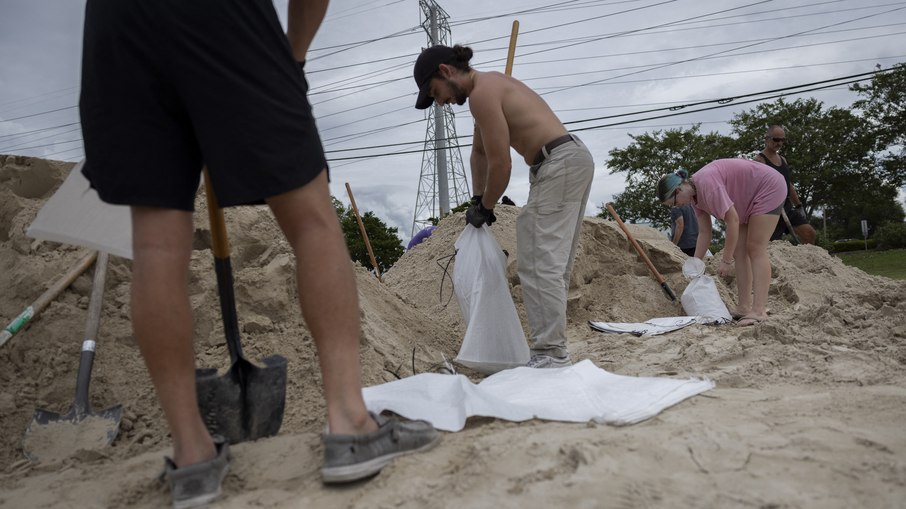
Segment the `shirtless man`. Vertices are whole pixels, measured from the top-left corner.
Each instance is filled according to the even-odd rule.
[[[808,222],[798,195],[791,181],[791,173],[787,161],[779,152],[785,144],[785,131],[783,127],[778,125],[770,125],[767,130],[765,136],[765,147],[763,151],[755,156],[754,160],[766,164],[781,173],[785,178],[788,190],[788,196],[784,204],[784,210],[799,240],[806,244],[815,244],[817,235],[816,231]],[[784,219],[781,217],[770,240],[779,240],[787,229]]]
[[[518,270],[529,327],[529,338],[533,354],[527,366],[537,368],[555,368],[572,364],[566,343],[566,311],[570,274],[575,256],[579,234],[594,172],[594,162],[586,146],[574,135],[570,134],[542,98],[520,81],[498,72],[479,72],[468,66],[473,53],[470,48],[457,45],[452,48],[438,45],[424,50],[415,63],[414,77],[419,90],[416,108],[426,110],[434,101],[439,105],[451,103],[462,105],[468,100],[475,127],[470,161],[472,177],[473,203],[467,212],[467,222],[478,229],[494,222],[493,208],[508,186],[512,168],[510,148],[514,149],[530,167],[530,194],[517,219]]]

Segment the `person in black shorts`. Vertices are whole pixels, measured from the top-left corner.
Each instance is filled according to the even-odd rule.
[[[772,167],[783,175],[788,187],[788,196],[784,204],[784,210],[797,236],[802,243],[815,244],[817,236],[817,232],[809,223],[798,195],[791,181],[791,173],[787,161],[779,152],[785,144],[785,129],[779,125],[770,125],[767,130],[765,136],[765,147],[763,151],[755,156],[754,160]],[[783,234],[788,231],[785,221],[781,215],[770,240],[780,240]]]
[[[288,33],[284,33],[270,0],[88,0],[85,16],[80,110],[86,155],[84,173],[103,201],[131,206],[133,245],[132,317],[134,334],[163,408],[173,440],[173,456],[166,465],[174,507],[194,507],[218,497],[230,460],[227,444],[208,435],[196,402],[192,317],[187,284],[193,237],[193,205],[203,165],[208,168],[220,206],[267,203],[297,258],[297,281],[302,311],[317,346],[326,401],[329,433],[324,435],[325,459],[321,474],[325,482],[351,481],[373,475],[397,455],[434,446],[440,436],[426,421],[404,422],[367,413],[363,400],[359,354],[360,323],[354,272],[329,192],[326,161],[309,102],[303,68],[305,56],[327,8],[327,1],[289,1]]]

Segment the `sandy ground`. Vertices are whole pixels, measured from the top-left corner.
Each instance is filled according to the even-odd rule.
[[[587,320],[632,322],[684,313],[668,300],[613,222],[589,218],[585,223],[569,296],[569,345],[575,359],[589,359],[606,370],[623,375],[712,378],[718,387],[629,427],[533,421],[519,424],[489,419],[471,419],[463,432],[445,434],[442,445],[425,454],[401,458],[372,480],[341,488],[322,487],[319,474],[324,407],[312,340],[298,313],[291,254],[266,208],[227,210],[238,310],[246,355],[253,361],[278,352],[289,359],[286,413],[279,436],[234,446],[235,464],[225,482],[225,497],[211,507],[320,508],[648,507],[875,508],[906,507],[906,283],[868,275],[845,265],[819,248],[775,242],[770,247],[774,275],[770,297],[771,319],[754,327],[695,326],[661,336],[607,335],[590,330]],[[38,407],[66,414],[72,402],[91,286],[91,270],[82,275],[41,314],[0,349],[0,508],[168,507],[167,489],[156,480],[169,444],[165,423],[131,334],[129,315],[130,261],[111,257],[90,396],[94,410],[123,405],[121,432],[111,447],[80,451],[68,458],[31,462],[23,455],[23,435]],[[372,385],[436,368],[442,357],[455,358],[464,330],[444,267],[464,224],[461,214],[444,220],[432,237],[403,256],[381,282],[357,266],[362,323],[361,354],[365,384]],[[0,156],[0,319],[6,324],[87,253],[83,248],[32,240],[23,232],[72,165],[24,157]],[[204,207],[200,202],[190,283],[199,367],[225,367],[227,362]],[[652,229],[631,226],[632,231],[678,296],[687,284],[680,271],[684,255]],[[509,256],[508,277],[516,307],[525,322],[515,264],[515,207],[500,206],[493,231]],[[735,302],[733,281],[717,280],[726,303]],[[463,371],[477,382],[479,374]]]

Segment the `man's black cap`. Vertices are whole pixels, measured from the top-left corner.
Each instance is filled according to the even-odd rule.
[[[441,45],[437,45],[422,51],[417,60],[414,67],[414,79],[419,89],[419,93],[415,107],[418,109],[426,109],[435,101],[430,95],[430,86],[431,78],[438,69],[440,64],[445,64],[450,61],[454,53],[452,48]]]

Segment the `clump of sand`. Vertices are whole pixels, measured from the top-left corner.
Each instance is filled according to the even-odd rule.
[[[906,414],[906,283],[873,276],[847,266],[820,248],[776,242],[769,247],[773,270],[769,320],[755,327],[695,326],[662,336],[605,335],[590,330],[587,320],[632,322],[683,314],[679,304],[669,301],[614,222],[587,217],[571,281],[568,311],[570,348],[575,359],[590,359],[600,367],[619,374],[647,376],[707,376],[717,381],[717,389],[681,404],[644,423],[624,428],[534,421],[520,424],[476,418],[430,453],[399,459],[373,480],[342,490],[324,488],[319,481],[320,438],[325,412],[313,341],[299,314],[291,252],[266,208],[227,209],[239,320],[246,356],[254,361],[278,352],[289,360],[286,414],[279,436],[233,447],[236,461],[226,481],[224,507],[556,507],[638,506],[889,507],[900,504],[906,494],[906,438],[901,427]],[[111,257],[90,396],[95,409],[122,404],[125,411],[119,436],[110,448],[46,463],[29,463],[22,455],[22,436],[36,408],[65,412],[71,403],[91,284],[91,270],[82,275],[27,327],[0,350],[0,507],[166,507],[167,491],[154,481],[169,443],[166,425],[132,335],[129,320],[130,261]],[[367,386],[434,369],[443,358],[455,358],[464,330],[451,285],[453,244],[465,225],[462,213],[444,219],[431,237],[402,256],[381,282],[360,266],[356,268],[362,324],[360,357]],[[82,248],[29,239],[23,232],[73,165],[16,156],[0,156],[0,320],[9,321],[87,252]],[[199,198],[190,284],[198,367],[227,367],[204,202]],[[652,228],[628,226],[678,297],[687,284],[680,270],[685,256]],[[515,206],[499,206],[493,232],[508,255],[508,283],[524,325],[521,290],[516,272]],[[721,295],[731,305],[735,298],[733,281],[715,277]]]

